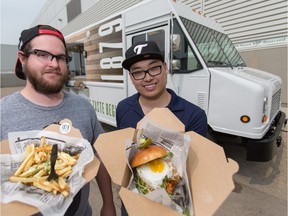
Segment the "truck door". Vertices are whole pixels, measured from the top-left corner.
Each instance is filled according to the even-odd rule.
[[[172,27],[171,38],[171,48],[170,65],[171,81],[176,90],[177,94],[185,99],[198,106],[207,112],[208,112],[210,80],[210,74],[197,49],[191,38],[187,32],[187,28],[180,24],[175,17],[171,22]],[[197,34],[201,35],[201,32],[197,32]]]
[[[168,24],[160,27],[142,31],[137,33],[128,35],[127,37],[126,46],[127,44],[127,49],[135,43],[141,41],[145,41],[152,40],[156,42],[160,49],[163,55],[166,62],[168,63],[169,61],[169,51],[168,53],[169,47],[169,39]],[[132,96],[131,95],[136,93],[136,90],[130,79],[128,77],[128,96]],[[169,80],[171,79],[171,75],[169,72],[168,79],[168,85],[167,87],[175,91],[174,87]],[[169,64],[167,64],[168,66],[169,68]]]

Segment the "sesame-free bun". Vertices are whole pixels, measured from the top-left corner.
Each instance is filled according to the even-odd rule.
[[[165,156],[169,152],[163,148],[157,145],[151,145],[145,149],[140,151],[135,154],[130,163],[132,168],[136,167],[151,161],[155,159],[157,159]]]

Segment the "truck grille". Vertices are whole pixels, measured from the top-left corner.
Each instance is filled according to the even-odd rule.
[[[276,114],[277,114],[280,109],[280,103],[281,89],[279,90],[274,94],[272,98],[272,102],[270,116],[272,118],[274,118]]]

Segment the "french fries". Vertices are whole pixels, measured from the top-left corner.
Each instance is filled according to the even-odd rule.
[[[10,176],[9,180],[15,182],[21,182],[28,185],[32,185],[46,191],[51,192],[54,194],[60,193],[67,197],[70,189],[68,184],[66,181],[67,178],[72,172],[73,167],[77,162],[79,155],[71,156],[67,153],[63,152],[58,152],[57,159],[55,165],[55,170],[59,177],[55,180],[48,181],[47,179],[50,173],[51,166],[50,163],[50,158],[52,147],[52,145],[46,144],[45,137],[42,137],[39,146],[35,147],[35,145],[33,144],[28,145],[25,150],[25,158],[24,160],[13,176]]]

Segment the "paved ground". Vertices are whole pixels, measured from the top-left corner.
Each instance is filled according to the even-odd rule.
[[[235,174],[234,179],[236,182],[236,190],[231,194],[220,208],[215,215],[224,216],[228,215],[243,216],[287,216],[287,128],[282,131],[283,143],[278,149],[276,157],[272,160],[268,162],[249,162],[245,160],[245,152],[242,148],[232,147],[227,151],[227,155],[231,158],[238,162],[240,168],[238,172]]]
[[[236,181],[236,188],[227,199],[215,214],[217,216],[287,216],[287,128],[288,126],[282,130],[282,136],[283,138],[282,145],[278,148],[276,157],[272,160],[268,162],[250,162],[245,160],[245,151],[243,148],[234,146],[226,147],[227,156],[238,162],[240,169],[234,176],[234,180]],[[93,216],[99,216],[99,210],[102,202],[99,190],[96,182],[94,179],[91,183],[91,193],[90,200],[93,210]],[[117,211],[117,216],[120,216],[120,200],[118,194],[119,186],[113,184],[114,198]],[[20,87],[13,88],[1,88],[1,97],[22,88]],[[287,117],[287,108],[282,110],[284,110]]]
[[[100,214],[100,209],[102,205],[102,200],[98,186],[96,181],[95,179],[91,182],[90,189],[90,194],[89,201],[92,207],[93,211],[93,216],[99,216]],[[116,209],[117,216],[121,216],[120,206],[121,206],[120,198],[118,194],[118,192],[120,188],[118,185],[114,184],[113,185],[113,196]]]

